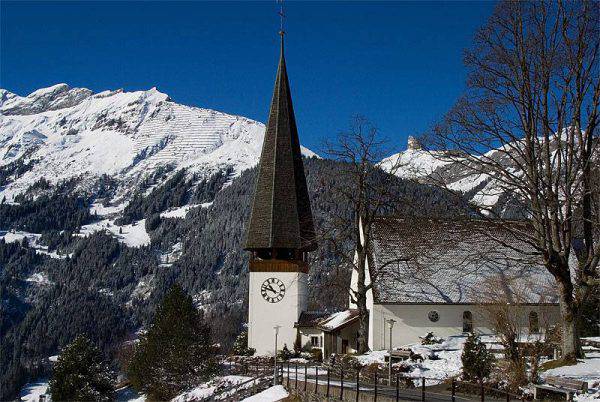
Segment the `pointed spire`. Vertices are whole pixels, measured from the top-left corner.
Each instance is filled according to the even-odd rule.
[[[251,215],[245,248],[249,250],[270,249],[293,249],[307,251],[316,250],[314,227],[303,164],[286,67],[284,52],[283,32],[281,32],[281,46],[279,63],[258,172]]]

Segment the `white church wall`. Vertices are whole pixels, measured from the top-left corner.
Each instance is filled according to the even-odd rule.
[[[493,333],[487,320],[488,314],[478,305],[452,304],[391,304],[385,305],[375,304],[372,310],[371,318],[372,322],[371,327],[373,335],[370,341],[371,350],[389,349],[389,327],[388,320],[394,318],[395,322],[392,333],[392,347],[399,347],[411,343],[420,342],[419,338],[431,332],[440,337],[446,337],[463,333],[463,314],[466,310],[473,314],[473,328],[476,333],[489,334]],[[529,321],[527,316],[531,310],[538,313],[540,328],[557,323],[559,318],[559,308],[555,305],[535,305],[531,306],[514,307],[522,310],[517,315],[520,319],[523,335],[528,334]],[[437,313],[438,320],[434,322],[429,319],[429,313],[434,311]]]
[[[275,326],[280,325],[278,340],[278,349],[282,349],[285,343],[291,351],[293,347],[297,331],[294,325],[297,321],[301,312],[306,309],[307,297],[307,275],[303,273],[291,272],[251,272],[249,282],[249,318],[248,339],[249,347],[255,348],[258,355],[273,355],[275,346]],[[279,302],[271,303],[264,299],[261,293],[261,285],[269,278],[277,278],[285,284],[285,295]]]

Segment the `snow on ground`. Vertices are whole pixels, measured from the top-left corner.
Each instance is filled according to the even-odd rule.
[[[587,352],[584,360],[579,360],[576,365],[564,366],[548,370],[541,374],[542,378],[549,376],[553,376],[566,377],[588,382],[588,387],[600,390],[600,352]]]
[[[90,214],[94,215],[95,214],[103,217],[108,216],[115,215],[123,211],[126,205],[125,202],[115,206],[105,206],[101,203],[93,203],[89,209]]]
[[[115,402],[146,402],[146,395],[137,393],[134,389],[129,386],[115,390]]]
[[[278,385],[269,388],[259,393],[245,399],[241,402],[270,402],[279,401],[289,396],[289,394],[282,385]]]
[[[44,272],[39,272],[31,275],[27,278],[24,280],[27,282],[36,283],[34,284],[43,285],[53,285],[54,283],[49,280],[48,275]]]
[[[424,360],[421,362],[413,362],[409,360],[410,370],[407,374],[413,377],[424,377],[429,378],[428,383],[434,384],[442,380],[456,376],[460,374],[462,370],[461,354],[466,337],[462,336],[451,336],[443,340],[441,344],[423,345],[418,343],[407,345],[403,348],[409,349],[414,353],[422,356]],[[361,365],[368,365],[374,363],[384,364],[388,351],[386,350],[377,350],[356,357]],[[407,364],[405,363],[394,363],[397,364]]]
[[[22,231],[0,231],[0,239],[4,239],[5,243],[21,242],[25,239],[27,240],[28,246],[36,250],[36,253],[46,255],[52,258],[61,259],[67,258],[65,255],[61,255],[55,252],[49,252],[48,247],[40,244],[39,241],[42,235],[41,234]]]
[[[126,225],[121,226],[115,225],[113,220],[105,219],[81,227],[79,235],[85,237],[99,231],[105,230],[110,232],[120,241],[130,247],[141,247],[150,244],[150,238],[145,228],[145,219]]]
[[[218,390],[226,388],[230,386],[242,383],[251,379],[251,377],[240,376],[236,375],[228,375],[230,376],[218,377],[206,383],[200,385],[179,395],[171,400],[171,402],[185,402],[198,400],[211,397]],[[252,387],[252,383],[248,383],[248,387]],[[227,395],[223,395],[224,398]]]
[[[34,402],[38,402],[40,395],[46,394],[48,387],[48,380],[43,379],[37,381],[26,384],[21,390],[19,396],[19,400],[24,401]]]
[[[196,204],[191,204],[176,208],[160,213],[160,218],[186,218],[187,214],[191,209],[200,207],[201,208],[207,208],[211,206],[213,202],[206,202],[208,203]]]

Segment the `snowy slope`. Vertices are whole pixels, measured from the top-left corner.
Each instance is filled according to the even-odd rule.
[[[9,201],[42,176],[52,183],[75,177],[96,178],[103,174],[113,176],[122,183],[119,195],[127,197],[138,182],[161,166],[187,167],[190,171],[209,172],[231,166],[237,173],[256,164],[260,156],[265,126],[260,122],[211,110],[177,104],[155,88],[137,92],[107,91],[95,94],[85,88],[71,88],[64,83],[41,89],[23,98],[0,88],[0,167],[15,161],[33,162],[30,169],[11,180],[0,192]],[[304,155],[313,156],[312,152],[303,148]]]
[[[504,192],[499,183],[487,174],[481,174],[467,167],[466,158],[459,163],[461,159],[456,155],[449,157],[442,151],[423,150],[417,140],[413,137],[409,137],[407,150],[392,155],[380,161],[380,166],[385,170],[402,178],[421,181],[425,183],[429,182],[444,186],[453,191],[463,193],[470,193],[470,200],[475,204],[489,208],[496,206]],[[491,150],[483,156],[492,159],[507,157],[497,150]]]

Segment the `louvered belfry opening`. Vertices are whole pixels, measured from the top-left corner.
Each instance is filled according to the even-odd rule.
[[[253,260],[263,260],[295,261],[302,264],[306,258],[305,254],[316,249],[315,233],[304,169],[292,101],[284,54],[284,43],[282,34],[280,56],[273,94],[256,181],[251,215],[248,227],[245,249],[251,251]]]

